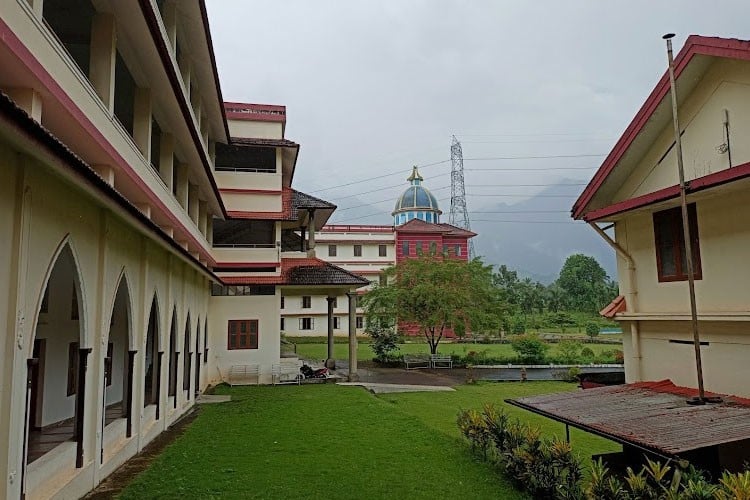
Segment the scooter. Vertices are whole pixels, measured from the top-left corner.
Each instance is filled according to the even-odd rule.
[[[329,378],[330,374],[329,369],[324,367],[318,369],[314,369],[304,363],[300,368],[301,374],[307,379],[315,378],[322,379]]]

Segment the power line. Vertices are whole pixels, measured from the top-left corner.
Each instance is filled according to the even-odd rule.
[[[490,184],[470,185],[466,185],[466,187],[480,187],[478,188],[487,187],[543,187],[566,186],[584,186],[588,183],[548,183],[526,184],[517,184],[507,183],[505,184]]]
[[[564,210],[508,210],[502,211],[472,211],[469,213],[476,214],[500,214],[533,213],[555,213],[568,214],[571,212]]]
[[[556,167],[534,168],[503,167],[497,167],[495,168],[466,168],[465,171],[475,171],[479,172],[484,171],[521,171],[525,172],[536,171],[552,171],[575,170],[592,170],[598,167]]]
[[[543,159],[579,158],[600,157],[607,156],[604,154],[576,154],[566,155],[560,154],[562,155],[544,155],[522,156],[506,156],[486,157],[464,158],[464,161],[479,161],[502,160],[520,160]]]
[[[368,194],[376,192],[383,191],[403,186],[403,183],[389,186],[366,191],[359,192],[352,194],[343,196],[333,197],[333,200],[338,200],[350,198],[359,196],[364,194]],[[450,175],[450,172],[442,173],[432,177],[435,178]],[[451,186],[445,186],[430,191],[436,191],[442,189],[446,189]]]
[[[570,199],[578,197],[576,194],[563,195],[545,194],[536,194],[532,195],[528,194],[518,194],[496,193],[490,193],[484,194],[472,193],[467,196],[472,197],[472,196],[477,197],[525,197],[532,198],[530,197],[551,198],[568,198]]]
[[[319,189],[318,190],[310,191],[310,193],[316,193],[333,189],[337,188],[350,186],[352,185],[379,179],[387,177],[394,175],[403,173],[403,169],[399,169],[385,174],[347,183],[342,184]],[[420,165],[416,165],[420,168],[425,168],[438,165],[443,164],[450,162],[450,160],[441,160],[441,161]]]
[[[336,208],[336,212],[358,208],[374,205],[381,203],[389,202],[393,202],[395,198],[388,198],[388,199],[376,201],[359,205],[341,208]],[[450,188],[452,186],[444,186],[437,188],[429,190],[431,191],[438,191]],[[445,201],[451,198],[444,198],[437,201]]]

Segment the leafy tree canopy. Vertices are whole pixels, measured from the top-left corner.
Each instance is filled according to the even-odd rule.
[[[560,272],[557,284],[567,295],[567,300],[571,308],[575,310],[589,312],[597,312],[611,300],[612,284],[605,271],[595,258],[581,254],[575,254],[568,257]]]
[[[479,258],[468,262],[428,255],[419,258],[409,259],[387,269],[384,273],[390,278],[387,285],[375,287],[365,295],[363,303],[369,323],[391,325],[396,319],[401,323],[416,325],[425,337],[433,354],[437,353],[438,345],[447,328],[458,330],[480,331],[498,328],[507,306],[493,282],[492,266],[485,266]]]

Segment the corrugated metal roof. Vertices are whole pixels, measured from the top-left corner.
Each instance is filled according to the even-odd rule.
[[[508,400],[507,402],[531,411],[620,442],[631,444],[670,456],[676,456],[689,451],[750,438],[750,400],[726,395],[722,403],[697,406],[687,405],[686,399],[697,395],[697,390],[676,386],[669,380],[654,382],[644,382]]]

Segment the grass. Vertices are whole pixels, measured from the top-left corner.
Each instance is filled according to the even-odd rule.
[[[466,344],[440,343],[438,350],[440,354],[452,354],[464,356],[471,351],[479,352],[486,351],[488,356],[495,357],[505,357],[512,358],[516,356],[510,344]],[[327,344],[297,344],[297,353],[302,358],[313,360],[319,360],[327,358]],[[407,344],[398,344],[401,354],[429,354],[429,346],[425,343],[409,343]],[[357,360],[370,360],[375,357],[370,344],[358,343]],[[604,351],[610,351],[623,348],[617,344],[584,344],[598,355]],[[334,359],[348,359],[348,345],[342,344],[334,344]],[[555,355],[558,348],[557,344],[550,344],[549,355]]]
[[[485,402],[501,402],[503,398],[575,389],[573,385],[559,382],[537,383],[483,383],[459,388],[456,392],[393,394],[377,397],[359,388],[328,385],[269,387],[218,387],[217,393],[232,394],[231,403],[202,406],[200,415],[174,443],[125,489],[122,499],[162,498],[262,498],[267,499],[340,497],[349,499],[408,498],[423,499],[468,497],[475,499],[524,498],[508,481],[489,465],[476,458],[458,438],[455,419],[458,408],[479,407]],[[616,450],[616,445],[599,438],[573,432],[574,448],[585,453]],[[564,433],[562,425],[510,407],[509,412],[535,422],[547,433]]]

